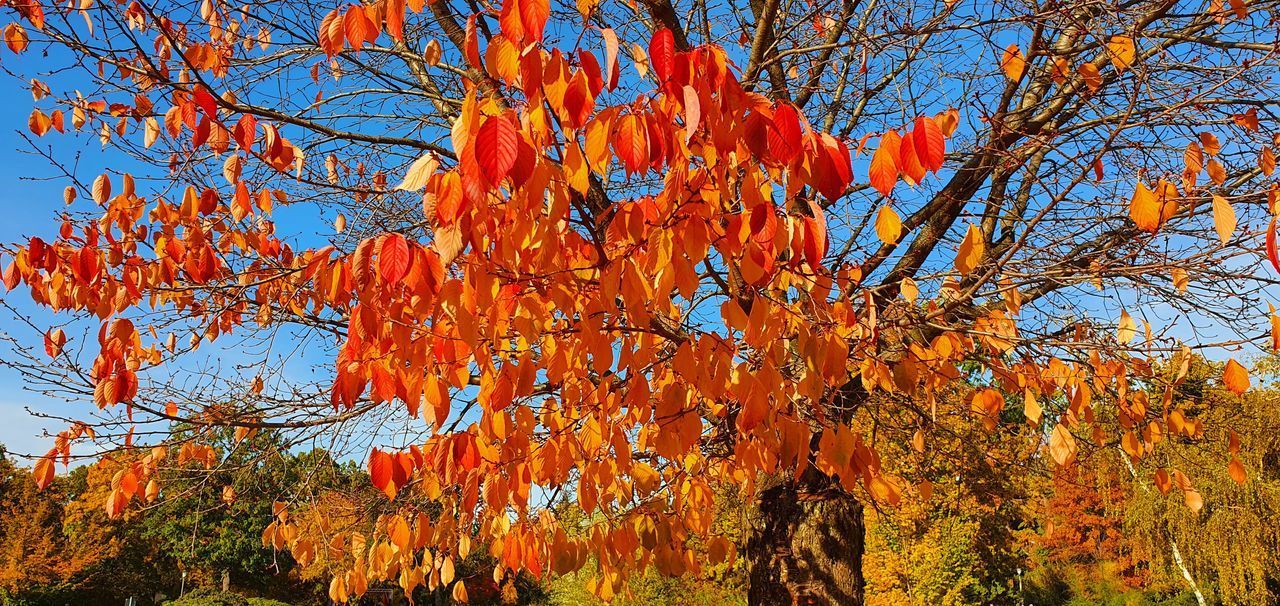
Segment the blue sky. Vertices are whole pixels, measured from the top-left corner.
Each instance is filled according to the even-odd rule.
[[[33,103],[29,92],[16,88],[21,83],[7,78],[0,89],[0,131],[9,134],[10,145],[0,146],[0,192],[0,206],[3,210],[3,218],[0,222],[0,242],[18,242],[31,236],[55,234],[58,227],[57,209],[61,206],[62,191],[67,182],[60,180],[40,180],[56,176],[54,169],[40,158],[29,153],[30,145],[22,138]],[[56,411],[59,403],[24,390],[22,380],[12,371],[0,368],[0,442],[12,451],[21,453],[42,452],[51,446],[51,440],[40,436],[45,428],[55,433],[63,428],[52,422],[32,416],[26,408],[41,411]],[[82,149],[90,161],[101,154],[83,141],[65,137],[50,136],[38,142],[70,151],[74,148]],[[0,317],[0,331],[21,338],[31,336],[29,327],[21,325],[6,311]],[[20,292],[0,294],[6,302],[25,312],[36,313],[34,306],[26,301]]]

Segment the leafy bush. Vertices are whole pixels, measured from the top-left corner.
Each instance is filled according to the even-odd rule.
[[[176,600],[166,602],[164,606],[292,606],[284,602],[267,598],[253,597],[248,598],[232,592],[223,592],[212,589],[197,589]]]
[[[287,603],[271,599],[254,597],[247,600],[249,606],[292,606]]]
[[[176,600],[167,602],[165,606],[250,606],[251,602],[244,597],[238,594],[210,589],[197,589]]]

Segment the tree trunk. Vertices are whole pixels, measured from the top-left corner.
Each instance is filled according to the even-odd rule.
[[[824,490],[797,490],[792,482],[783,481],[758,493],[758,506],[752,514],[751,527],[746,550],[749,578],[748,604],[754,606],[830,605],[857,606],[863,604],[864,582],[861,566],[865,534],[862,507],[852,496],[829,484]]]

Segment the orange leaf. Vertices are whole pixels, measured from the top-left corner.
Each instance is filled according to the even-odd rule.
[[[606,28],[601,31],[605,41],[606,55],[606,60],[604,68],[604,76],[606,87],[611,91],[615,89],[618,83],[620,76],[620,68],[618,63],[619,41],[616,32],[611,28]]]
[[[1216,135],[1208,132],[1201,132],[1199,135],[1200,142],[1203,148],[1204,152],[1211,156],[1217,155],[1221,149],[1221,145]]]
[[[981,261],[985,251],[984,236],[977,226],[970,225],[957,253],[954,263],[955,269],[963,275],[970,273]]]
[[[1230,477],[1239,485],[1244,485],[1247,481],[1247,473],[1242,463],[1238,457],[1233,456],[1228,466],[1228,470]]]
[[[899,172],[897,163],[901,144],[901,138],[896,131],[889,131],[881,137],[880,145],[873,156],[869,171],[869,179],[872,186],[883,195],[887,197],[892,191],[896,183]]]
[[[54,451],[51,451],[37,461],[33,469],[32,476],[39,490],[47,488],[52,482],[55,476]]]
[[[1108,44],[1108,49],[1111,61],[1117,70],[1122,71],[1126,70],[1134,61],[1136,57],[1136,47],[1133,39],[1128,36],[1117,35],[1112,36]]]
[[[616,154],[623,164],[628,174],[644,172],[649,160],[649,149],[648,132],[638,115],[628,114],[618,118],[613,140],[613,146]]]
[[[1180,471],[1174,470],[1172,474],[1174,483],[1184,492],[1184,502],[1189,509],[1194,512],[1199,512],[1203,507],[1203,500],[1201,496],[1191,483],[1188,477]]]
[[[1269,224],[1266,236],[1266,252],[1269,260],[1275,270],[1280,274],[1280,251],[1277,246],[1277,220],[1273,216]]]
[[[1225,366],[1222,379],[1224,387],[1229,391],[1238,396],[1242,395],[1250,388],[1250,381],[1248,371],[1240,364],[1233,359],[1230,359]]]
[[[1138,183],[1130,204],[1130,217],[1140,229],[1153,233],[1157,232],[1163,224],[1177,212],[1177,191],[1171,184],[1162,180],[1158,183],[1154,192],[1141,182]]]
[[[1001,68],[1008,79],[1014,81],[1020,80],[1025,70],[1026,64],[1025,58],[1019,48],[1016,44],[1010,44],[1005,50],[1002,56],[1000,63]]]
[[[1102,80],[1100,72],[1097,66],[1089,62],[1085,62],[1080,65],[1077,70],[1088,88],[1092,91],[1096,92],[1102,85]]]
[[[95,203],[102,205],[110,198],[111,192],[111,183],[108,175],[103,174],[95,178],[92,187],[92,196]]]

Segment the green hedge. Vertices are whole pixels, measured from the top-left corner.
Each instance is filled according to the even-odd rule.
[[[255,597],[247,598],[238,594],[207,589],[200,589],[191,592],[179,599],[167,602],[165,606],[290,606],[289,604],[275,600]]]

